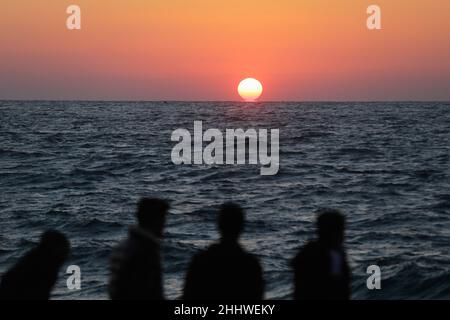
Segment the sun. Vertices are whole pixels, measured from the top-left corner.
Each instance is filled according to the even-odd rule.
[[[240,82],[237,89],[240,96],[247,102],[255,102],[261,96],[263,89],[262,84],[257,80],[253,78],[246,78]]]

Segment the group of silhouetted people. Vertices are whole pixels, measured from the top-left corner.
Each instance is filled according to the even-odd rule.
[[[186,275],[182,299],[189,300],[259,300],[264,298],[264,284],[262,268],[257,258],[245,250],[239,243],[239,238],[245,227],[245,212],[238,204],[226,203],[220,207],[218,218],[218,227],[221,237],[219,241],[193,257]],[[137,225],[130,227],[127,239],[120,243],[111,256],[110,279],[108,289],[110,298],[114,300],[164,300],[164,292],[160,243],[162,238],[166,219],[170,206],[165,200],[154,198],[144,198],[139,201],[137,211]],[[294,273],[294,299],[331,299],[336,300],[349,299],[351,294],[350,285],[351,274],[343,246],[345,226],[345,217],[338,210],[324,210],[318,214],[317,223],[318,237],[302,247],[291,263]],[[39,244],[22,258],[4,275],[0,284],[0,299],[23,299],[44,300],[49,299],[51,291],[57,280],[59,270],[68,256],[71,246],[64,235],[56,231],[47,231],[42,236]]]

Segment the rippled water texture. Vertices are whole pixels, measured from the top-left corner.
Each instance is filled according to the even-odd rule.
[[[0,102],[0,272],[4,272],[27,250],[35,244],[41,231],[47,228],[56,228],[65,232],[72,240],[73,254],[68,263],[80,265],[82,272],[82,291],[67,292],[64,276],[57,284],[55,298],[107,298],[108,259],[112,248],[126,235],[128,225],[133,223],[135,204],[139,197],[149,195],[172,199],[173,210],[168,222],[165,250],[165,283],[167,297],[174,298],[179,296],[186,267],[192,255],[216,239],[215,216],[217,205],[226,200],[238,201],[248,210],[248,222],[243,244],[261,259],[267,284],[266,298],[290,299],[292,289],[289,262],[299,246],[314,235],[314,211],[323,207],[336,207],[346,213],[348,220],[347,246],[353,274],[353,298],[450,298],[450,222],[450,179],[449,175],[450,103],[188,103],[81,102]],[[170,154],[174,144],[170,140],[172,131],[178,128],[193,130],[193,120],[203,120],[203,129],[212,128],[276,128],[280,129],[280,170],[277,176],[259,176],[259,165],[227,166],[172,165]],[[377,263],[382,269],[382,290],[375,292],[366,289],[366,267]]]

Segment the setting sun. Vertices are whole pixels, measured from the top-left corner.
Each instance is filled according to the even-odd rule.
[[[254,102],[261,96],[263,89],[262,84],[257,80],[253,78],[248,78],[243,80],[239,83],[238,90],[239,95],[246,101],[249,102]]]

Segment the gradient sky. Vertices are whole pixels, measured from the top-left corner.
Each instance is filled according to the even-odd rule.
[[[236,89],[240,80],[250,76],[259,79],[264,85],[263,100],[450,100],[450,0],[246,0],[158,0],[71,0],[3,0],[0,4],[0,99],[167,100],[239,100]],[[372,4],[378,4],[382,9],[383,31],[369,31],[366,27],[366,8]],[[80,5],[82,12],[82,31],[66,30],[66,7],[71,4]]]

